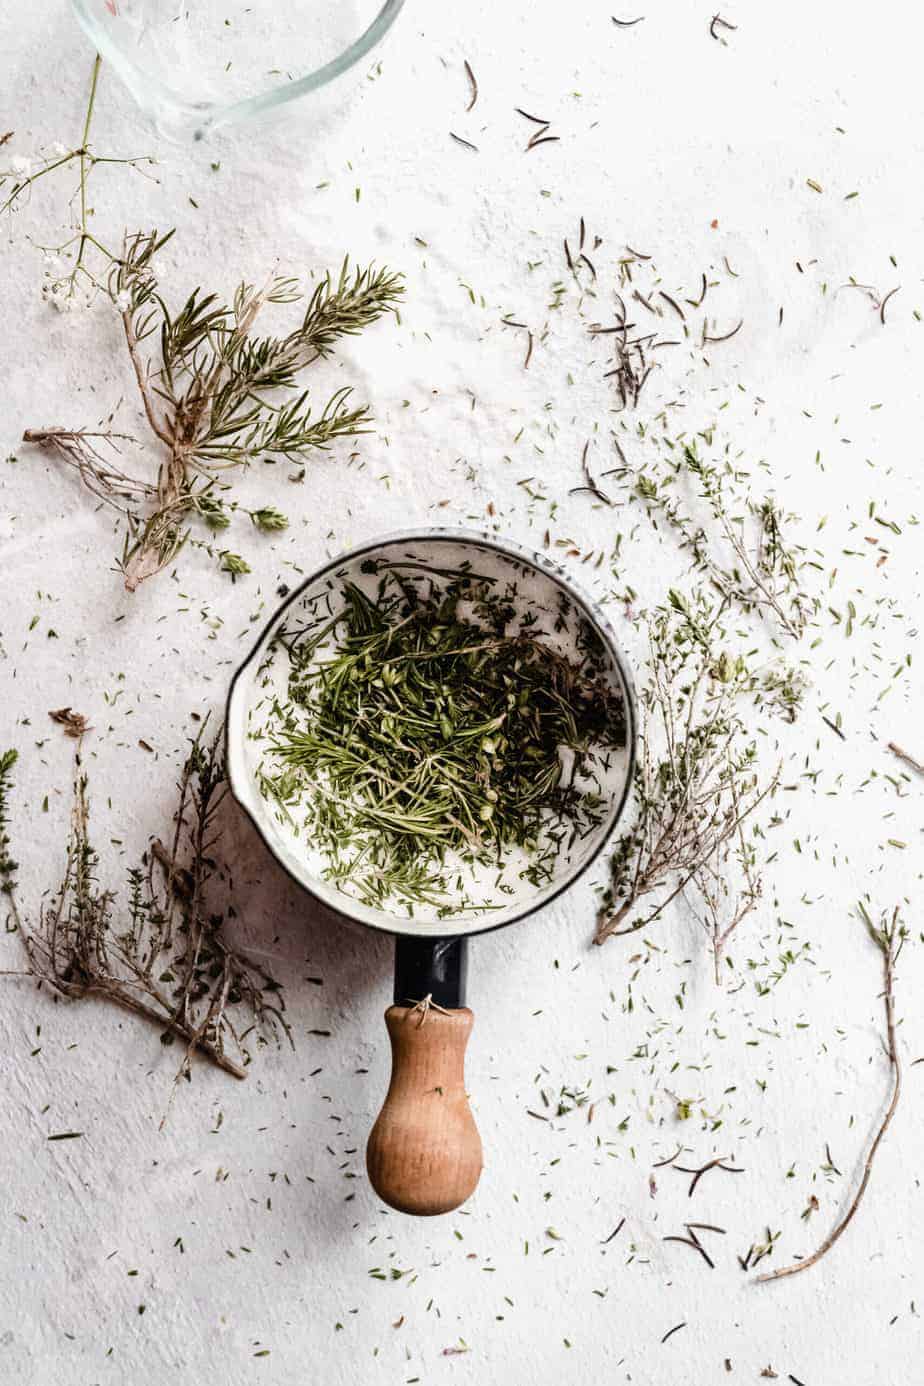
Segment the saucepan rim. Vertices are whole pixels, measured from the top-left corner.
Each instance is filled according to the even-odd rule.
[[[637,703],[631,671],[607,616],[597,604],[553,558],[511,540],[486,532],[448,526],[398,530],[379,535],[337,555],[311,573],[281,601],[233,675],[228,690],[225,709],[226,774],[231,795],[253,825],[270,854],[288,877],[320,904],[341,914],[344,918],[387,935],[412,937],[434,941],[488,933],[522,921],[555,901],[585,874],[610,840],[625,810],[634,776],[637,750]],[[280,856],[259,814],[253,810],[253,795],[244,764],[238,762],[239,747],[232,734],[234,705],[248,670],[261,656],[286,613],[312,585],[346,565],[388,546],[435,542],[464,545],[498,552],[550,578],[580,610],[600,637],[623,685],[626,708],[627,764],[621,793],[614,805],[609,824],[592,853],[550,893],[526,903],[518,913],[499,921],[464,921],[464,927],[441,930],[437,926],[395,916],[392,923],[373,921],[351,912],[349,895],[342,895],[335,906],[314,888],[312,876],[299,874]]]

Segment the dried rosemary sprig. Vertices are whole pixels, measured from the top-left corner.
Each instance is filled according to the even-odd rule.
[[[0,884],[10,903],[12,925],[22,938],[29,966],[26,974],[66,998],[101,997],[156,1023],[166,1046],[178,1037],[186,1045],[176,1080],[190,1076],[190,1058],[196,1049],[237,1078],[245,1078],[251,1057],[244,1040],[256,1028],[258,1043],[291,1035],[278,985],[263,968],[231,947],[223,937],[223,913],[216,913],[209,886],[221,869],[213,857],[218,837],[216,817],[225,793],[220,735],[207,742],[202,724],[180,773],[179,800],[168,845],[155,838],[140,864],[128,870],[126,902],[119,906],[115,893],[98,883],[99,856],[90,838],[90,804],[79,741],[76,749],[71,822],[62,880],[31,926],[18,908],[14,889],[16,866],[9,853],[10,789],[16,751],[0,755]]]
[[[716,649],[721,611],[712,608],[702,596],[692,604],[674,591],[669,606],[657,610],[649,623],[650,649],[647,684],[640,697],[643,719],[635,786],[635,819],[618,840],[610,862],[610,881],[603,898],[594,941],[633,933],[653,923],[674,899],[691,887],[697,889],[705,907],[705,922],[715,956],[717,977],[726,940],[760,895],[752,849],[744,835],[744,825],[777,784],[776,774],[761,784],[755,744],[742,718],[739,699],[753,687],[741,660]],[[728,920],[725,883],[737,854],[744,874],[744,886]]]
[[[460,867],[477,863],[499,873],[514,848],[523,849],[520,876],[538,887],[550,878],[557,855],[599,824],[609,804],[601,776],[606,753],[625,744],[625,708],[604,680],[601,651],[588,640],[574,663],[544,643],[532,617],[519,620],[508,591],[494,591],[489,581],[461,571],[442,582],[402,564],[385,565],[370,560],[363,570],[379,574],[374,594],[344,581],[335,611],[319,630],[283,636],[291,663],[288,704],[276,704],[267,731],[271,743],[262,767],[262,788],[291,814],[304,814],[306,837],[327,859],[326,876],[370,903],[432,904],[443,913],[458,904]]]
[[[313,413],[298,378],[305,367],[330,354],[340,337],[356,334],[397,306],[403,291],[401,276],[371,267],[351,273],[346,259],[337,279],[327,275],[316,285],[296,326],[283,336],[256,336],[253,329],[263,305],[293,303],[303,298],[296,279],[273,276],[261,289],[242,282],[228,306],[215,294],[195,289],[177,313],[171,313],[159,291],[154,272],[155,257],[172,235],[154,232],[129,235],[109,277],[109,295],[121,318],[125,343],[149,427],[164,453],[155,482],[127,475],[117,460],[122,446],[135,441],[112,431],[29,429],[24,440],[52,449],[59,459],[75,469],[89,490],[124,515],[127,533],[120,563],[128,591],[171,564],[190,535],[189,522],[196,513],[212,528],[225,528],[231,510],[222,500],[224,473],[258,459],[299,461],[339,437],[364,433],[371,418],[366,407],[348,408],[349,386],[336,391],[318,415]],[[275,517],[271,528],[282,528],[286,519],[277,510],[251,512]],[[147,342],[157,342],[155,362],[144,355]],[[277,392],[295,392],[280,401]]]

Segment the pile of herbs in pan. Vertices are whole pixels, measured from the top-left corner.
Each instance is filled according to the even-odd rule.
[[[263,793],[277,801],[325,860],[325,877],[369,905],[430,906],[442,917],[461,908],[500,908],[495,895],[516,891],[504,871],[515,856],[518,878],[539,889],[553,878],[557,861],[601,825],[613,804],[606,781],[626,743],[626,706],[614,688],[601,640],[586,621],[562,610],[550,614],[543,633],[538,613],[517,603],[515,588],[462,569],[447,576],[413,565],[365,561],[362,573],[376,578],[368,590],[344,579],[328,619],[280,636],[289,658],[288,700],[274,703],[260,778]],[[547,639],[576,618],[575,659],[566,658]],[[495,903],[478,905],[471,895],[472,867]]]

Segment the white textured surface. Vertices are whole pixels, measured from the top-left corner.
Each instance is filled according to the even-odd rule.
[[[28,902],[54,881],[67,809],[70,748],[45,715],[66,702],[88,714],[96,831],[111,882],[166,817],[190,708],[218,708],[231,670],[272,608],[277,584],[374,532],[432,519],[482,522],[492,501],[502,530],[529,543],[551,533],[609,553],[617,527],[626,535],[618,580],[599,569],[598,591],[637,589],[641,606],[661,598],[673,559],[637,514],[612,514],[575,495],[582,442],[598,427],[601,471],[612,402],[574,310],[546,311],[579,217],[604,240],[594,259],[606,283],[624,243],[655,253],[669,290],[695,296],[701,270],[727,258],[740,276],[715,291],[719,329],[746,318],[739,336],[659,390],[685,388],[691,430],[719,419],[735,447],[767,462],[776,490],[819,534],[831,606],[859,611],[853,638],[823,615],[805,717],[781,734],[788,782],[777,869],[734,955],[746,983],[734,996],[717,995],[693,924],[676,916],[651,939],[663,949],[637,971],[621,943],[590,951],[593,901],[589,882],[531,924],[476,941],[469,985],[476,1018],[468,1074],[489,1165],[465,1213],[423,1224],[381,1210],[364,1182],[362,1147],[387,1076],[382,1013],[391,983],[387,942],[318,917],[279,875],[245,823],[228,815],[245,939],[274,958],[296,1029],[298,1053],[266,1053],[243,1085],[200,1065],[159,1133],[172,1070],[150,1030],[102,1007],[56,1005],[22,981],[4,980],[1,1033],[0,1381],[18,1386],[185,1383],[620,1382],[665,1386],[758,1381],[764,1367],[812,1386],[905,1386],[920,1376],[921,1069],[908,1069],[906,1094],[857,1222],[816,1271],[773,1287],[754,1287],[734,1259],[770,1227],[781,1232],[774,1263],[810,1249],[836,1218],[886,1091],[876,955],[848,911],[861,890],[920,925],[921,782],[895,795],[889,737],[924,755],[920,673],[889,674],[917,644],[920,477],[922,229],[920,19],[909,6],[736,6],[726,48],[709,39],[706,6],[646,4],[644,24],[616,30],[607,5],[407,5],[374,81],[320,129],[297,123],[208,149],[159,148],[112,77],[102,81],[95,141],[102,152],[158,152],[160,187],[117,169],[94,177],[99,229],[177,224],[167,283],[172,292],[262,275],[274,258],[291,270],[374,256],[408,272],[403,326],[382,325],[342,355],[379,422],[349,469],[346,448],[311,467],[303,487],[256,472],[241,487],[287,509],[293,526],[273,543],[238,529],[254,575],[232,587],[198,551],[132,600],[106,565],[116,537],[69,478],[16,442],[24,426],[93,423],[125,395],[124,426],[136,426],[132,389],[105,309],[59,318],[40,300],[41,259],[25,239],[49,240],[64,216],[62,185],[49,183],[3,233],[4,398],[0,504],[3,525],[2,732],[21,751],[17,848]],[[4,116],[15,155],[76,136],[90,57],[62,5],[19,7],[7,23]],[[747,1174],[706,1177],[691,1203],[680,1175],[650,1167],[683,1140],[696,1161],[734,1152]],[[539,1091],[588,1083],[599,1105],[547,1124],[529,1118]],[[905,1057],[924,1045],[913,1000],[924,980],[919,946],[903,959],[900,1002]],[[712,1272],[688,1248],[660,1241],[690,1217],[725,1226]],[[526,153],[517,104],[551,118],[562,141]],[[834,291],[849,275],[897,294],[884,328],[862,294]],[[554,519],[516,484],[531,475],[562,502]],[[524,373],[524,336],[498,325],[506,311],[531,324],[538,342]],[[782,952],[811,950],[761,997]],[[469,116],[462,58],[476,70],[482,95]],[[844,715],[844,743],[820,722],[819,707]],[[869,527],[870,500],[903,534]],[[671,1095],[701,1100],[682,1126]],[[375,1266],[412,1272],[385,1284],[368,1276]],[[820,1174],[826,1141],[843,1179]],[[83,1140],[47,1144],[60,1129],[84,1130]],[[450,128],[480,146],[475,155],[450,142]],[[799,1217],[813,1192],[822,1206],[806,1225]],[[882,567],[866,532],[888,542]],[[631,652],[639,638],[615,607]]]

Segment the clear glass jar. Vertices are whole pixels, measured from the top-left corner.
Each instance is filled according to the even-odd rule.
[[[321,88],[351,68],[380,42],[401,10],[404,0],[243,0],[71,0],[77,17],[103,59],[117,72],[160,131],[178,138],[202,139],[215,129],[268,116],[288,103]]]

